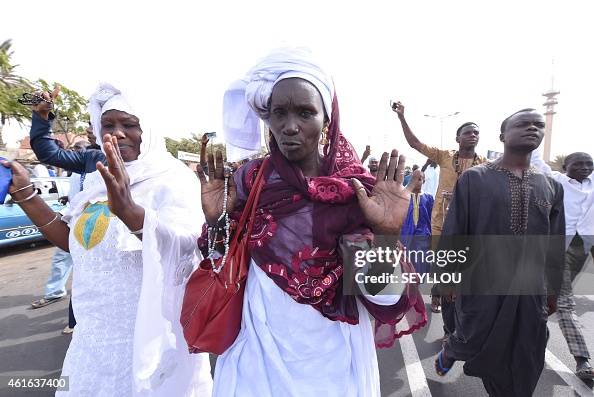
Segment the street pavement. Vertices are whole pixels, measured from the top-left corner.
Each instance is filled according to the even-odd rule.
[[[42,296],[45,282],[50,268],[50,261],[54,248],[43,244],[33,248],[25,246],[1,250],[0,258],[0,378],[29,376],[44,377],[58,377],[61,371],[61,365],[71,337],[60,333],[67,324],[68,299],[37,310],[30,309],[30,302]],[[405,336],[392,348],[378,350],[382,397],[398,397],[402,396],[425,397],[436,396],[479,397],[487,396],[479,379],[465,376],[460,362],[443,378],[436,375],[433,366],[433,360],[440,347],[440,339],[443,333],[441,315],[429,313],[429,321],[427,326],[411,336]],[[575,364],[557,324],[556,316],[551,317],[549,327],[550,333],[545,366],[534,396],[540,397],[594,396],[593,385],[583,383],[572,374]],[[576,312],[581,321],[590,351],[594,353],[594,295],[578,295],[576,299]],[[30,397],[53,396],[53,390],[8,389],[5,385],[0,385],[0,396],[25,396]],[[594,287],[594,265],[590,257],[584,276],[578,281],[585,292]]]

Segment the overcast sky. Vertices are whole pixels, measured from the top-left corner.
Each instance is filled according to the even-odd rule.
[[[459,111],[459,115],[444,122],[444,147],[455,148],[455,130],[463,121],[476,121],[482,130],[478,151],[503,150],[498,138],[500,122],[512,112],[528,106],[543,110],[543,93],[551,88],[551,76],[554,70],[555,87],[561,91],[553,128],[552,155],[582,150],[594,152],[594,131],[584,115],[591,114],[590,99],[594,90],[593,12],[588,1],[372,1],[356,2],[315,0],[283,1],[111,1],[53,1],[10,1],[1,8],[0,40],[13,38],[14,60],[20,65],[18,72],[34,80],[39,77],[60,82],[88,97],[100,80],[118,82],[129,92],[139,113],[149,115],[153,126],[167,136],[180,137],[207,131],[221,131],[222,94],[229,83],[243,75],[258,59],[274,48],[286,44],[307,46],[322,55],[334,78],[341,110],[342,129],[360,153],[370,143],[374,155],[390,147],[397,147],[418,163],[425,160],[406,145],[396,115],[388,108],[390,99],[400,99],[405,104],[410,126],[422,141],[440,146],[440,124],[423,114],[443,115]],[[9,126],[5,139],[10,145],[28,131]]]

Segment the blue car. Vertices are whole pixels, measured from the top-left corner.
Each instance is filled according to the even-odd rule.
[[[4,203],[0,205],[0,249],[13,245],[24,243],[29,243],[45,239],[42,234],[22,210],[18,204],[13,204],[11,196],[7,195]],[[32,178],[31,181],[36,188],[40,196],[54,211],[59,212],[66,207],[60,203],[59,198],[68,195],[70,180],[66,177],[50,177],[48,178]]]

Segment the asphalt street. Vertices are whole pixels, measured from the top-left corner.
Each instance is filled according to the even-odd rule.
[[[0,378],[29,376],[42,377],[58,377],[61,371],[61,366],[71,337],[60,334],[67,322],[68,299],[37,310],[30,309],[30,302],[42,296],[44,286],[49,270],[53,248],[47,245],[41,245],[33,248],[26,246],[1,250],[0,260]],[[417,397],[442,396],[478,397],[487,396],[479,379],[464,376],[460,362],[443,378],[436,375],[433,366],[434,355],[439,351],[442,332],[441,315],[429,313],[429,324],[413,335],[404,337],[392,348],[378,350],[382,396],[390,397],[409,396]],[[541,376],[535,395],[540,397],[559,396],[594,396],[592,384],[586,385],[573,375],[575,363],[560,332],[556,317],[552,316],[549,326],[550,336],[547,352],[546,366]],[[590,351],[594,353],[594,295],[576,295],[577,314],[581,321]],[[9,388],[2,384],[0,388],[0,396],[53,396],[53,390],[32,390]],[[594,286],[594,266],[590,257],[585,274],[578,282],[583,286]]]

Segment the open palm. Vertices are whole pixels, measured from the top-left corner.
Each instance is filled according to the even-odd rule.
[[[393,150],[388,160],[388,153],[383,153],[379,166],[376,183],[369,197],[362,184],[357,180],[352,180],[355,185],[360,206],[367,222],[376,234],[398,234],[403,223],[407,215],[410,202],[410,197],[411,193],[410,188],[405,188],[402,184],[404,174],[405,156],[399,155],[397,150]],[[421,171],[417,170],[413,175],[409,187],[414,186],[414,182],[422,177]]]
[[[212,154],[208,154],[208,180],[202,167],[199,164],[196,171],[201,183],[201,198],[203,211],[208,224],[213,225],[217,222],[217,220],[223,212],[223,204],[225,200],[225,172],[223,159],[221,151],[216,151],[216,163]],[[232,211],[235,206],[236,200],[236,187],[233,177],[229,175],[229,184],[227,194],[227,212]]]

